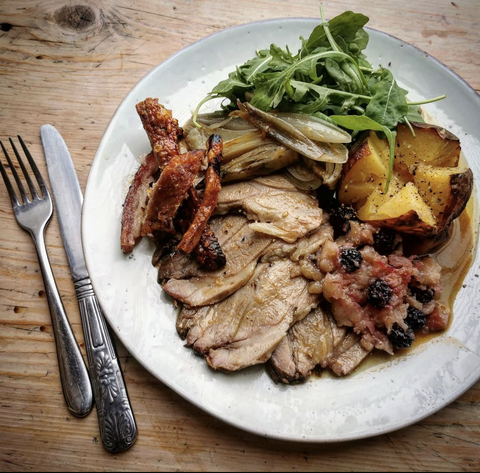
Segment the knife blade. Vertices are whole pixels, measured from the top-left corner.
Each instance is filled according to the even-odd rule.
[[[88,274],[82,248],[81,235],[81,214],[83,203],[83,197],[76,173],[67,147],[63,139],[54,127],[46,125],[40,129],[46,159],[48,172],[53,193],[63,241],[70,267],[72,276],[74,282],[88,278]]]
[[[63,241],[69,263],[79,305],[91,378],[99,422],[100,434],[104,447],[113,454],[128,450],[136,441],[138,434],[136,423],[117,356],[101,309],[92,286],[84,257],[81,236],[81,214],[83,203],[83,196],[70,153],[64,140],[58,131],[52,125],[43,125],[40,130],[45,156]]]

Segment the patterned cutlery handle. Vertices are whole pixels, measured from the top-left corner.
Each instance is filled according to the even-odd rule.
[[[112,453],[118,453],[129,449],[136,441],[138,434],[137,427],[131,407],[121,369],[99,304],[89,278],[75,282],[75,287],[81,315],[93,389],[99,421],[100,433],[105,448]]]

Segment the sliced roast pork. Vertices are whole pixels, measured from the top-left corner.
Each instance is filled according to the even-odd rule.
[[[326,308],[319,307],[293,326],[272,355],[270,366],[270,371],[276,381],[280,381],[286,384],[292,384],[302,382],[308,378],[316,367],[320,365],[325,366],[334,355],[336,349],[345,339],[347,332],[346,328],[339,328],[334,318]]]
[[[242,211],[252,222],[250,226],[252,230],[279,238],[289,243],[293,243],[313,230],[317,229],[323,223],[323,214],[315,197],[304,191],[300,190],[292,184],[281,173],[225,186],[219,194],[216,214],[226,214],[232,211]]]
[[[270,263],[260,263],[248,284],[220,303],[194,310],[183,310],[176,328],[184,335],[188,331],[187,344],[193,347],[196,352],[204,355],[210,366],[216,370],[235,371],[257,364],[266,362],[294,323],[304,318],[319,302],[318,296],[308,293],[308,280],[299,274],[297,264],[286,259]]]
[[[340,377],[349,375],[357,369],[360,365],[370,354],[373,350],[373,346],[364,349],[360,336],[352,332],[351,331],[341,344],[338,346],[333,355],[326,364],[336,375]]]
[[[253,275],[258,261],[274,241],[272,237],[253,231],[250,227],[246,218],[238,216],[226,216],[221,219],[222,225],[220,230],[216,232],[227,260],[225,268],[215,271],[203,271],[194,263],[188,264],[185,256],[180,253],[169,254],[162,261],[160,265],[161,278],[166,280],[163,285],[163,289],[177,300],[191,307],[196,307],[208,305],[221,301],[246,284]],[[214,227],[219,225],[218,218]]]
[[[186,339],[189,331],[198,323],[200,319],[206,315],[208,311],[208,307],[193,308],[189,308],[184,306],[180,312],[177,321],[176,328],[179,335],[182,340]]]
[[[164,283],[170,279],[186,279],[206,275],[206,272],[198,261],[198,258],[194,258],[190,255],[183,253],[176,248],[176,241],[173,246],[164,250],[163,255],[155,266],[159,268],[159,283]],[[215,217],[210,222],[211,231],[217,235],[217,241],[219,245],[223,246],[233,237],[246,225],[246,218],[240,215],[236,216]]]

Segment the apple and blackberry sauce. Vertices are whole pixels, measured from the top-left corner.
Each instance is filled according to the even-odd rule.
[[[361,343],[364,350],[371,351],[375,348],[393,354],[395,350],[409,348],[415,340],[415,332],[428,333],[447,329],[451,311],[439,301],[442,293],[441,280],[441,267],[432,256],[405,256],[402,236],[389,229],[379,228],[359,220],[353,208],[336,203],[329,206],[329,222],[333,228],[335,239],[326,243],[315,257],[315,264],[325,275],[322,284],[323,297],[331,304],[332,313],[338,325],[344,327],[350,327],[362,337]]]

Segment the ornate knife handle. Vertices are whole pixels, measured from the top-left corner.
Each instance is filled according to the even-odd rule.
[[[127,450],[135,443],[138,434],[137,427],[131,407],[121,369],[99,304],[89,278],[74,282],[81,315],[93,389],[99,422],[100,432],[104,446],[110,453],[117,453]]]

